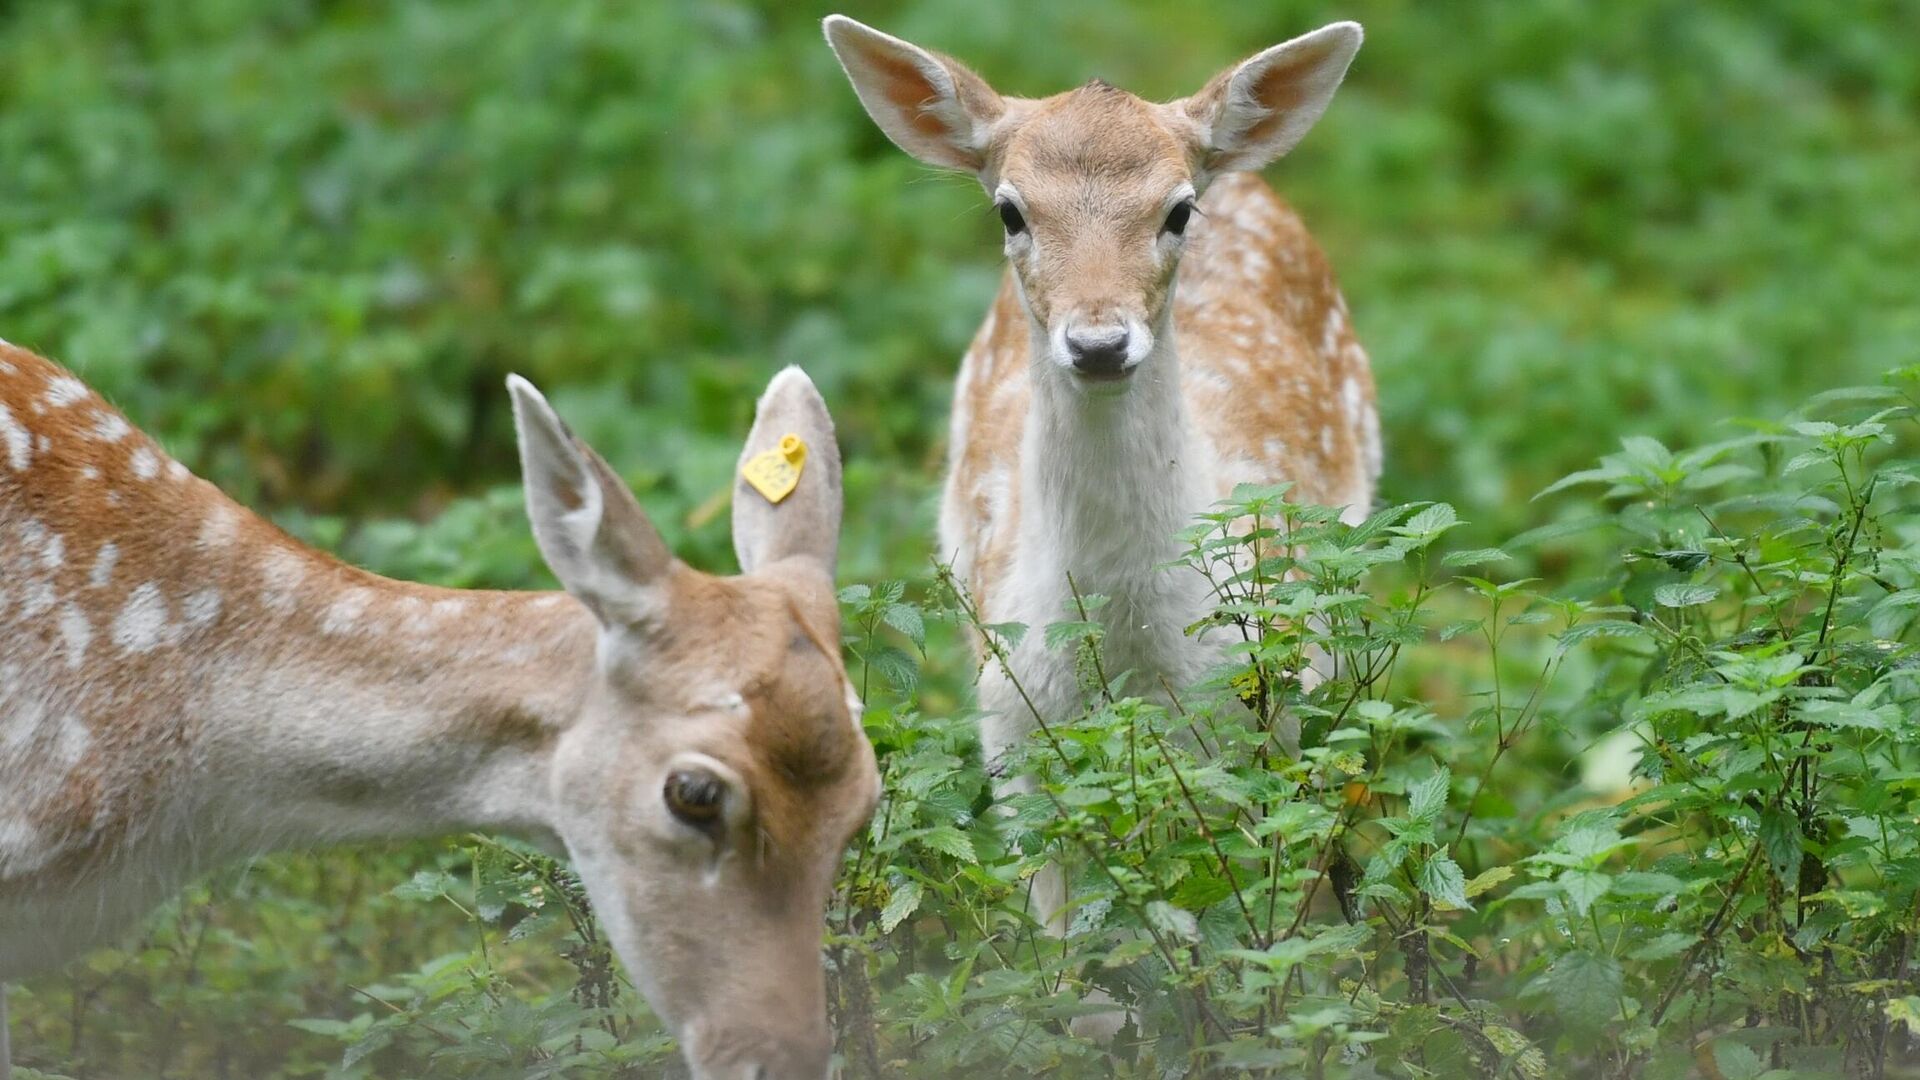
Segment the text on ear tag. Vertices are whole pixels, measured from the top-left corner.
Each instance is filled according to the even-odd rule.
[[[782,437],[778,446],[753,456],[742,464],[741,476],[768,501],[777,504],[786,498],[796,487],[805,463],[808,448],[797,435],[789,433]]]

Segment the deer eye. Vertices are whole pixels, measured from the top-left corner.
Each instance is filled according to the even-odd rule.
[[[720,819],[726,792],[726,783],[709,771],[699,769],[681,769],[668,774],[663,789],[663,797],[671,813],[682,822],[700,828],[710,828]]]
[[[1189,200],[1177,204],[1170,210],[1163,226],[1163,231],[1174,236],[1183,236],[1189,222],[1194,209],[1193,203]]]
[[[1002,222],[1006,232],[1010,236],[1018,235],[1026,231],[1027,224],[1020,210],[1009,201],[1002,201],[996,203],[996,209]]]

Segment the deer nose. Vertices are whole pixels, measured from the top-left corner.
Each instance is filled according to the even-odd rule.
[[[1080,374],[1093,376],[1112,376],[1124,373],[1128,354],[1129,334],[1125,328],[1103,328],[1091,330],[1071,332],[1066,335],[1067,349],[1074,368]]]

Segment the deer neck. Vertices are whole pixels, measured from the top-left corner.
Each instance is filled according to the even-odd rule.
[[[1199,509],[1202,467],[1184,410],[1179,358],[1170,317],[1157,331],[1155,348],[1119,393],[1086,393],[1059,370],[1036,370],[1048,364],[1044,331],[1035,321],[1029,353],[1035,366],[1033,392],[1023,435],[1021,530],[1026,551],[1052,551],[1055,558],[1041,560],[1073,574],[1077,585],[1087,592],[1124,587],[1124,579],[1151,572],[1177,555],[1177,535]]]
[[[551,842],[551,755],[592,681],[597,627],[591,615],[568,595],[435,589],[379,578],[301,546],[190,479],[183,494],[216,542],[146,548],[124,534],[108,584],[96,589],[69,576],[47,582],[48,620],[65,611],[93,628],[81,637],[16,632],[0,643],[0,757],[37,762],[28,782],[0,794],[0,899],[13,883],[64,880],[102,865],[150,865],[181,878],[239,856],[353,840],[427,835],[468,828],[507,831]],[[78,554],[78,529],[66,533]]]
[[[238,848],[253,849],[486,829],[551,840],[551,756],[556,742],[578,709],[592,675],[596,623],[583,607],[563,593],[533,594],[427,589],[379,579],[336,565],[325,569],[351,579],[284,638],[256,647],[236,645],[211,662],[194,711],[205,718],[199,741],[207,771],[221,780],[230,810],[253,815],[232,839]]]

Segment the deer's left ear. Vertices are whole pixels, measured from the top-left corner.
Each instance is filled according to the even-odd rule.
[[[1176,104],[1198,124],[1204,140],[1204,165],[1209,172],[1260,169],[1291,150],[1323,114],[1363,40],[1362,27],[1355,23],[1339,21],[1266,50],[1216,76],[1197,94]]]
[[[775,376],[758,402],[755,421],[743,449],[733,491],[733,542],[743,572],[750,573],[762,566],[791,557],[805,558],[830,578],[834,577],[843,506],[842,467],[832,419],[823,398],[807,375],[799,367],[788,367]],[[776,501],[746,479],[746,469],[763,454],[780,455],[784,441],[792,437],[803,450],[797,483]]]

